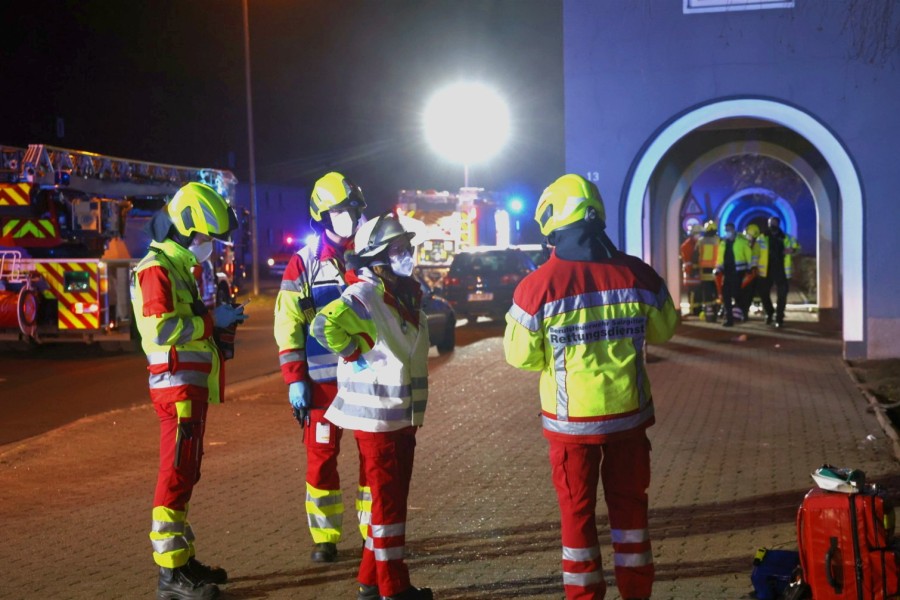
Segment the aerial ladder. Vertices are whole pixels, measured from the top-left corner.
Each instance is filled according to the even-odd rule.
[[[194,168],[120,158],[33,143],[26,148],[0,146],[0,341],[25,341],[29,343],[68,341],[129,346],[136,335],[131,312],[129,285],[131,269],[142,256],[150,240],[142,225],[187,182],[202,182],[216,189],[230,204],[234,201],[237,180],[231,171],[207,168]],[[230,299],[236,291],[234,253],[230,245],[217,243],[214,255],[204,266],[199,288],[208,307]]]

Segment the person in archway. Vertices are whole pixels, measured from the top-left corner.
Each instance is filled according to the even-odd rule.
[[[700,275],[700,289],[699,287],[701,309],[709,320],[714,320],[718,311],[717,302],[717,294],[714,270],[718,262],[718,252],[720,239],[717,234],[718,228],[716,222],[709,219],[703,226],[703,232],[697,243],[698,262]]]
[[[700,276],[697,252],[697,246],[703,230],[699,224],[693,224],[688,232],[688,236],[680,246],[680,255],[682,266],[682,285],[687,294],[689,306],[689,315],[698,316],[702,308],[699,296]]]
[[[768,221],[768,235],[760,235],[757,241],[759,248],[758,270],[762,280],[760,284],[760,293],[763,306],[766,316],[766,324],[772,324],[774,319],[775,327],[779,328],[783,327],[786,301],[789,288],[789,282],[792,275],[792,257],[799,253],[800,245],[794,237],[786,234],[780,227],[780,218],[772,216]],[[776,291],[776,304],[773,308],[771,298],[771,289],[774,284]]]
[[[747,240],[742,236],[736,236],[735,223],[727,223],[725,227],[725,234],[721,239],[717,254],[716,275],[722,277],[722,298],[724,309],[724,317],[723,326],[728,327],[733,326],[735,317],[733,309],[735,305],[740,309],[742,303],[741,298],[741,283],[752,262],[752,250]],[[743,313],[741,309],[741,317],[743,321]]]

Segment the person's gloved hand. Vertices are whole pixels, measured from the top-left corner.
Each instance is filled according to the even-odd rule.
[[[226,303],[216,307],[213,312],[214,327],[225,329],[236,323],[241,324],[248,317],[244,313],[244,309],[243,305],[234,306],[230,304]]]
[[[368,368],[369,368],[369,364],[363,356],[359,356],[356,361],[353,362],[353,367],[354,373],[357,373]]]
[[[302,428],[309,424],[309,414],[311,403],[311,397],[309,384],[304,381],[298,381],[289,384],[289,398],[293,411],[294,416]]]

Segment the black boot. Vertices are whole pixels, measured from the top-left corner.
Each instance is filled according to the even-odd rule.
[[[382,597],[382,600],[433,600],[433,594],[431,588],[420,588],[410,587],[402,593],[387,597],[388,596]]]
[[[377,585],[371,586],[360,583],[358,586],[358,593],[357,600],[380,600],[380,596],[379,594]]]
[[[337,551],[336,544],[332,543],[317,543],[311,554],[311,558],[313,562],[334,562],[337,557]]]
[[[218,567],[212,567],[204,564],[192,556],[187,565],[193,575],[204,582],[218,584],[223,584],[227,582],[228,578],[226,569]]]
[[[219,597],[219,589],[215,584],[204,582],[191,572],[190,568],[187,565],[173,569],[161,567],[159,573],[157,595],[157,600],[213,600]]]

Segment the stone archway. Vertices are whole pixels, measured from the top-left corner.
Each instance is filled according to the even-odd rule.
[[[746,117],[770,121],[793,131],[807,140],[821,153],[835,177],[840,197],[840,226],[832,229],[839,240],[840,267],[840,299],[845,354],[864,355],[864,299],[865,293],[863,277],[863,207],[860,180],[851,158],[841,143],[826,126],[809,114],[795,107],[771,99],[747,98],[716,101],[691,109],[660,129],[649,142],[633,166],[623,201],[624,216],[621,233],[623,237],[625,252],[646,258],[644,213],[647,189],[654,171],[666,153],[678,140],[705,125],[725,119]],[[667,277],[672,256],[677,264],[677,251],[666,248]],[[816,205],[821,228],[823,208],[817,200]],[[848,353],[848,345],[857,346],[854,351]],[[677,219],[668,221],[677,229]],[[677,239],[677,235],[667,235],[668,240]]]

